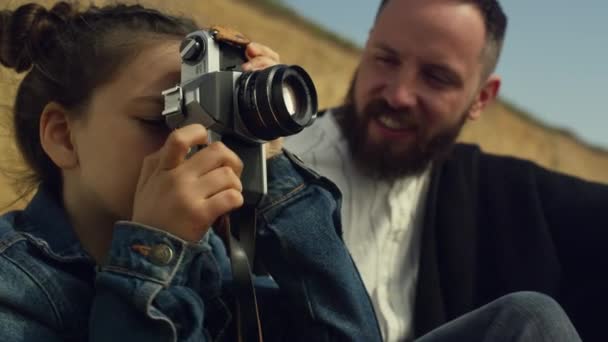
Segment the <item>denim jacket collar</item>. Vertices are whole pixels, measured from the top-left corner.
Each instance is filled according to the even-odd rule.
[[[78,238],[73,230],[66,211],[61,205],[62,201],[58,201],[47,187],[41,185],[33,198],[23,212],[24,216],[23,224],[20,228],[22,233],[30,239],[50,256],[61,261],[89,259],[89,261],[94,262],[92,258],[83,248]]]

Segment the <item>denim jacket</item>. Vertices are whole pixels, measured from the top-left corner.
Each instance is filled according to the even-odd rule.
[[[163,231],[128,221],[117,221],[107,262],[98,266],[83,249],[72,229],[61,204],[42,186],[25,210],[9,212],[0,218],[0,341],[146,341],[212,341],[229,339],[228,327],[231,321],[229,287],[231,278],[229,260],[221,239],[211,230],[200,243],[188,243]],[[381,341],[380,334],[371,303],[356,269],[342,241],[339,214],[339,192],[330,182],[304,167],[299,160],[287,152],[268,161],[268,193],[259,208],[256,250],[271,277],[257,277],[256,285],[265,341]]]

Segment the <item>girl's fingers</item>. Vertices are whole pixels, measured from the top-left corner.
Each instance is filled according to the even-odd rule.
[[[215,169],[196,180],[191,191],[195,191],[196,198],[208,199],[221,192],[226,190],[233,189],[239,192],[242,192],[242,184],[238,175],[237,176],[231,168],[226,166]]]
[[[208,140],[207,130],[201,124],[193,124],[174,130],[169,136],[160,151],[160,158],[159,165],[162,170],[171,170],[176,168],[185,160],[190,148],[194,146],[207,144]]]
[[[197,176],[202,176],[210,172],[215,169],[222,167],[228,167],[232,169],[236,175],[240,177],[243,169],[243,164],[239,157],[231,150],[222,143],[220,142],[215,142],[210,144],[196,153],[186,162],[184,164],[182,168],[187,168],[189,169],[194,168]]]
[[[246,55],[249,60],[253,59],[256,57],[264,56],[269,58],[275,61],[275,64],[279,62],[280,58],[279,54],[270,48],[264,45],[254,42],[252,42],[247,45],[245,52]]]

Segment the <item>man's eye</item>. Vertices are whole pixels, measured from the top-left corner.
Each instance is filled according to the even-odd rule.
[[[453,72],[442,67],[429,66],[422,69],[422,77],[424,77],[431,86],[436,87],[450,87],[448,88],[459,87],[463,85],[458,75]]]
[[[437,87],[449,87],[456,86],[456,81],[443,73],[435,71],[427,71],[424,75],[424,76],[431,85]]]
[[[432,81],[441,84],[448,84],[449,82],[449,80],[441,75],[440,75],[436,73],[430,72],[431,73],[427,73],[427,78]]]
[[[376,55],[375,57],[374,55],[374,59],[377,64],[387,66],[391,65],[395,65],[399,62],[396,59],[388,56],[378,55]]]

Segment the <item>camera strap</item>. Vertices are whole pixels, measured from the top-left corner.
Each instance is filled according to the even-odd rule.
[[[231,261],[232,273],[234,285],[235,303],[235,311],[234,309],[237,342],[252,341],[263,342],[262,332],[255,290],[253,282],[252,266],[249,262],[254,260],[255,232],[255,226],[256,212],[254,207],[245,206],[238,210],[238,214],[231,217],[227,215],[222,216],[218,223],[219,233],[223,239],[228,251]],[[239,238],[235,237],[234,233],[231,228],[231,218],[238,230]]]
[[[215,40],[224,42],[229,43],[236,46],[245,47],[251,42],[248,38],[241,33],[231,28],[218,25],[214,25],[209,29],[213,34]]]
[[[256,213],[255,206],[246,205],[229,215],[224,215],[219,222],[220,233],[227,248],[231,262],[235,299],[235,307],[234,314],[236,318],[235,322],[237,339],[238,342],[251,341],[263,342],[262,332],[255,290],[253,282],[253,264],[255,255]],[[242,48],[246,47],[251,41],[241,33],[230,28],[216,25],[210,28],[215,40],[224,42]]]

